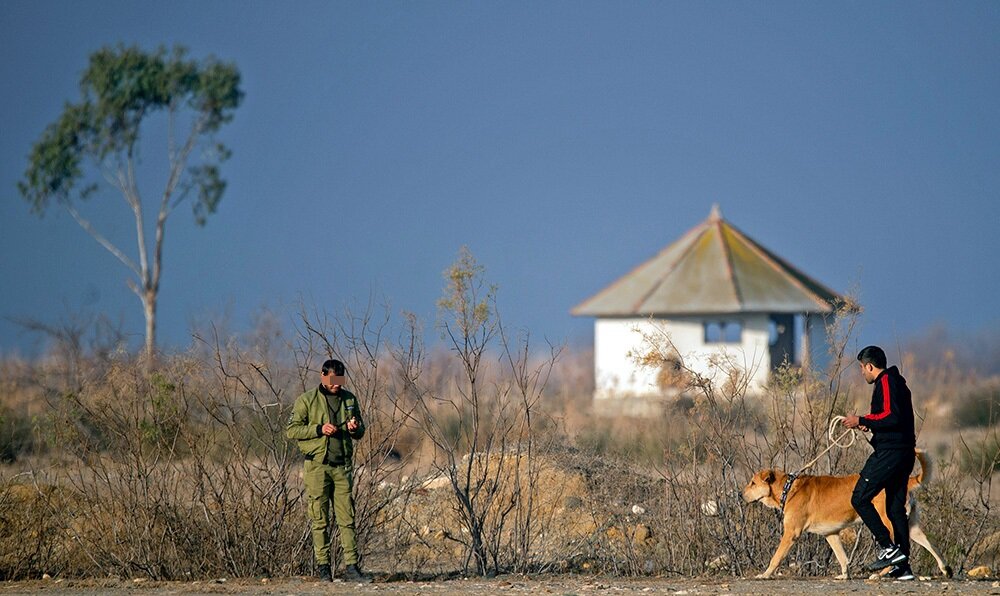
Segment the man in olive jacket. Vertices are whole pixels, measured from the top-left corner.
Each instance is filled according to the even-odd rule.
[[[353,441],[363,438],[365,429],[356,396],[344,388],[346,368],[342,361],[330,359],[323,363],[320,386],[305,392],[296,399],[286,429],[287,438],[294,440],[305,457],[304,468],[304,482],[308,500],[308,514],[312,524],[312,536],[319,577],[323,581],[332,581],[330,554],[329,508],[331,499],[344,553],[344,578],[350,581],[371,581],[359,570],[355,532],[352,471]]]

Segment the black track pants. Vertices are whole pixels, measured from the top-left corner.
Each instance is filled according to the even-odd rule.
[[[906,510],[907,483],[915,462],[915,452],[913,448],[908,449],[878,450],[870,456],[860,473],[860,477],[853,491],[851,503],[880,546],[887,547],[893,543],[889,533],[871,500],[884,488],[886,494],[886,508],[887,516],[892,526],[892,533],[896,544],[908,557],[910,553],[909,531]]]

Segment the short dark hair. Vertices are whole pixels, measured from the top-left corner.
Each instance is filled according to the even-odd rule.
[[[334,359],[327,359],[322,366],[322,374],[325,375],[332,371],[334,375],[343,376],[346,374],[346,367],[340,360]]]
[[[858,354],[857,358],[858,362],[871,364],[879,369],[885,369],[887,366],[887,358],[884,351],[880,347],[872,345],[864,348]]]

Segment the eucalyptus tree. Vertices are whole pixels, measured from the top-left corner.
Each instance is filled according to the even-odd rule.
[[[156,345],[156,318],[166,224],[174,209],[190,198],[196,224],[203,225],[217,207],[227,186],[219,167],[232,154],[215,136],[223,125],[231,121],[244,95],[240,87],[241,77],[236,66],[210,57],[200,62],[188,58],[185,48],[175,47],[169,53],[163,46],[152,52],[120,45],[94,51],[80,79],[80,100],[66,103],[61,114],[49,124],[31,150],[23,179],[18,184],[20,194],[40,216],[54,203],[68,211],[78,224],[129,270],[128,286],[142,302],[145,319],[145,355],[152,358]],[[122,197],[134,217],[136,251],[127,251],[113,242],[79,210],[82,202],[109,193]],[[141,141],[154,114],[165,114],[166,181],[148,200],[140,189],[139,172]],[[147,144],[158,135],[146,134]],[[148,222],[146,213],[156,213]]]

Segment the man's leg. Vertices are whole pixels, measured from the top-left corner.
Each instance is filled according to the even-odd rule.
[[[335,520],[339,528],[340,538],[344,553],[344,566],[358,564],[355,527],[353,493],[352,489],[353,479],[351,474],[346,467],[339,467],[331,468],[331,474],[333,478],[333,501]]]
[[[879,453],[873,453],[865,464],[852,494],[851,504],[858,513],[866,527],[870,530],[880,547],[887,548],[892,545],[888,528],[884,525],[875,507],[872,503],[872,499],[884,488],[887,480],[885,463]]]
[[[892,452],[892,460],[894,460],[894,473],[886,487],[886,510],[887,516],[892,526],[894,543],[909,557],[910,553],[910,543],[908,522],[906,511],[907,488],[909,477],[913,467],[915,456],[912,451],[901,450],[897,452]]]
[[[326,471],[329,467],[306,460],[305,465],[304,483],[308,500],[308,513],[311,523],[311,531],[317,565],[330,565],[329,515],[329,503],[332,486],[331,481]]]

